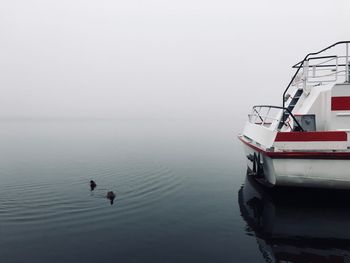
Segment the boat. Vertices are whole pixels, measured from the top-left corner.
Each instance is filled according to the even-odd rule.
[[[342,189],[350,189],[350,98],[349,47],[350,41],[340,41],[318,51],[307,54],[303,59],[292,67],[295,71],[289,83],[282,94],[281,105],[255,105],[248,117],[243,132],[238,136],[244,147],[249,174],[257,181],[268,187],[283,186]]]
[[[295,188],[279,188],[275,189],[267,188],[258,183],[252,177],[248,175],[244,184],[238,192],[238,198],[241,215],[246,223],[245,229],[248,236],[255,236],[262,257],[267,262],[347,262],[350,255],[350,231],[348,224],[350,217],[350,198],[347,190]]]

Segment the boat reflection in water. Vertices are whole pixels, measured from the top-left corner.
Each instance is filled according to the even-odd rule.
[[[308,189],[288,189],[284,188],[274,189],[270,189],[263,187],[247,175],[245,183],[239,191],[239,204],[242,217],[246,221],[248,234],[256,236],[259,248],[266,262],[300,262],[307,263],[350,262],[350,191],[339,191]]]

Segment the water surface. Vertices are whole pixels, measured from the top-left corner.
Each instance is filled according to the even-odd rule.
[[[301,262],[294,256],[307,253],[329,259],[331,255],[347,259],[347,246],[340,246],[339,240],[346,242],[350,237],[340,229],[348,225],[348,215],[338,213],[347,209],[344,203],[339,210],[329,212],[333,217],[323,217],[322,208],[311,215],[304,211],[292,219],[293,211],[300,209],[298,203],[282,203],[285,217],[274,217],[272,211],[280,210],[280,205],[276,205],[268,192],[260,191],[255,197],[255,188],[245,180],[246,170],[242,148],[236,137],[241,127],[233,127],[230,122],[214,120],[85,120],[44,119],[40,120],[2,120],[0,132],[1,169],[0,198],[0,254],[2,262],[103,262],[107,261],[132,262],[276,262],[280,259]],[[286,242],[278,243],[275,236],[266,230],[285,224],[293,226],[305,235],[292,236],[289,232],[277,231],[277,239],[282,236]],[[332,224],[337,231],[325,231],[320,227],[307,231],[314,220],[321,224]],[[322,242],[312,246],[304,244],[303,249],[293,244],[298,238],[310,242],[315,238]],[[118,194],[112,206],[104,196],[110,189]],[[92,178],[97,184],[95,191],[90,191],[89,182]],[[280,257],[281,253],[291,254],[295,257]],[[343,217],[341,228],[336,226]],[[280,250],[274,251],[277,244]]]

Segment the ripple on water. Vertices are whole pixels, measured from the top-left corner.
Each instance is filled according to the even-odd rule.
[[[2,185],[0,189],[3,200],[0,205],[0,219],[2,231],[8,233],[9,239],[14,240],[19,239],[28,232],[32,238],[42,233],[51,234],[57,234],[57,230],[76,232],[85,231],[92,228],[96,229],[108,227],[110,222],[126,221],[130,222],[137,221],[137,216],[156,205],[160,201],[178,190],[182,183],[181,177],[174,175],[171,170],[166,167],[148,164],[132,164],[116,169],[108,166],[104,168],[91,170],[83,174],[66,176],[64,180],[53,182],[49,180],[32,183],[27,180],[13,184]],[[114,190],[117,195],[114,206],[110,206],[105,196],[108,190]],[[94,191],[90,192],[88,181],[93,178],[97,183],[97,187]]]

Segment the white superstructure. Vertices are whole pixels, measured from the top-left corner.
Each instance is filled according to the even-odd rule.
[[[350,41],[340,41],[318,52],[310,53],[300,62],[293,66],[297,70],[283,94],[283,101],[281,106],[265,105],[254,106],[242,133],[238,137],[244,144],[249,171],[258,181],[271,186],[278,185],[331,188],[350,188],[350,98],[349,49]]]

